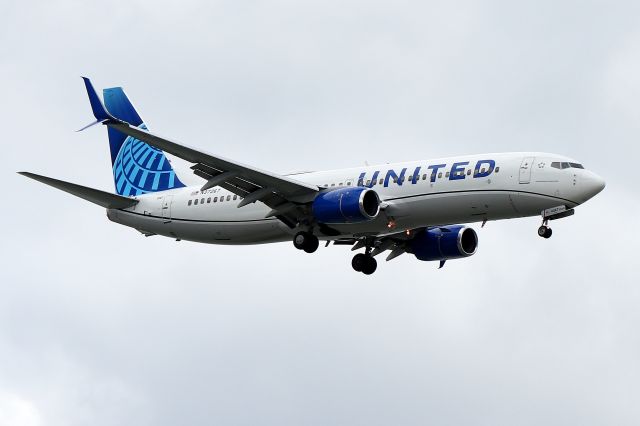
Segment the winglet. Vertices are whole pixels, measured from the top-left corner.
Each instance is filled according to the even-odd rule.
[[[85,77],[82,77],[84,81],[91,106],[93,114],[97,121],[79,130],[83,130],[95,124],[103,122],[107,120],[113,120],[117,121],[106,109],[100,98],[94,88],[89,78]]]

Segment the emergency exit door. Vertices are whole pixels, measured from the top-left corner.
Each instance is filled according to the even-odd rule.
[[[168,223],[171,222],[171,207],[173,199],[173,195],[168,195],[163,197],[162,196],[161,205],[161,213],[163,220],[164,223]]]

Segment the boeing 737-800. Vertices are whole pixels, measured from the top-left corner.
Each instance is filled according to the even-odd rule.
[[[423,261],[439,261],[441,268],[446,260],[471,256],[476,252],[478,241],[476,231],[462,224],[541,215],[539,235],[545,238],[552,236],[548,221],[573,215],[575,209],[605,188],[603,179],[574,160],[560,155],[536,152],[522,152],[474,155],[334,170],[280,175],[183,145],[150,132],[120,87],[103,90],[103,103],[88,78],[83,78],[96,121],[82,129],[101,123],[107,126],[116,194],[25,172],[20,173],[106,208],[109,220],[134,228],[147,236],[156,235],[211,244],[256,244],[292,241],[296,248],[312,254],[319,247],[319,240],[352,246],[353,251],[364,250],[352,258],[352,269],[368,275],[377,268],[376,256],[388,250],[387,261],[408,252]],[[193,173],[204,179],[202,186],[186,187],[176,174],[164,151],[192,163]]]

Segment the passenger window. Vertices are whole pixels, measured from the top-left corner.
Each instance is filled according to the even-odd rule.
[[[347,182],[347,186],[351,186],[351,182]]]
[[[227,201],[230,201],[231,199],[231,195],[227,195]]]
[[[498,167],[495,168],[495,172],[498,173],[500,169],[499,165]]]
[[[393,183],[397,183],[398,181],[397,177],[396,179],[395,177],[393,180]]]
[[[450,172],[448,170],[445,175],[445,177],[449,177],[450,176]]]
[[[467,171],[467,175],[471,175],[471,169],[468,169]]]
[[[194,205],[198,205],[198,199],[195,199],[194,201]]]
[[[380,179],[379,182],[380,186],[381,185],[384,183],[384,179]]]
[[[211,197],[208,197],[207,199],[207,203],[211,203]]]
[[[218,199],[218,197],[214,197],[213,202],[216,203]]]
[[[192,204],[192,200],[188,200],[188,206],[191,206]]]
[[[331,187],[334,187],[335,185],[335,183],[333,183],[332,182]]]
[[[482,168],[481,171],[482,174],[484,174],[486,170],[485,168]]]
[[[425,174],[422,175],[422,180],[426,180],[427,175]]]
[[[221,196],[220,198],[220,202],[223,202],[224,200],[224,196]]]
[[[439,172],[438,174],[438,178],[442,178],[442,172]]]
[[[234,195],[233,198],[233,200],[237,200],[237,195]]]
[[[339,186],[343,186],[343,182],[341,182],[340,181]]]

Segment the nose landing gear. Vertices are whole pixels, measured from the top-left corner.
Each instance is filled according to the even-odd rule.
[[[570,216],[576,212],[571,208],[567,208],[567,206],[562,205],[544,210],[541,212],[542,220],[542,225],[538,229],[538,235],[546,239],[550,238],[552,234],[552,230],[548,226],[549,220],[555,220]]]
[[[538,229],[538,235],[546,239],[550,238],[552,235],[552,229],[547,226],[545,221]]]

